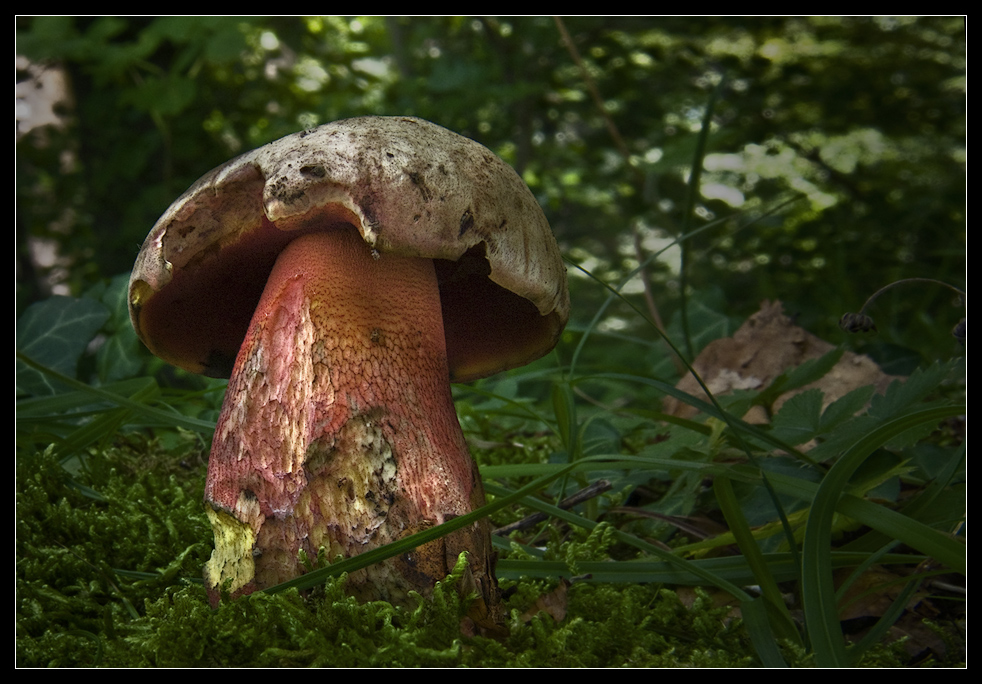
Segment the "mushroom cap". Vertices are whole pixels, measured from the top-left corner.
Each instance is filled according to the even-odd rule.
[[[429,122],[410,117],[363,117],[339,121],[288,136],[233,159],[203,176],[169,207],[148,235],[137,258],[129,284],[130,316],[136,333],[155,355],[188,371],[227,378],[276,258],[285,245],[303,233],[354,225],[379,259],[388,254],[433,258],[439,282],[451,377],[457,381],[472,380],[525,364],[551,351],[568,319],[569,303],[565,266],[542,209],[518,174],[483,145]]]

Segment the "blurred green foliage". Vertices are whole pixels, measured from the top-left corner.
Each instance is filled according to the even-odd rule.
[[[145,234],[170,202],[199,176],[228,158],[294,131],[341,118],[369,114],[421,116],[482,142],[519,169],[543,205],[567,257],[612,284],[679,236],[683,228],[709,228],[688,240],[686,279],[679,279],[677,248],[660,254],[645,270],[658,312],[667,325],[678,314],[683,283],[694,311],[705,305],[728,320],[744,319],[764,298],[779,298],[807,329],[835,343],[847,338],[834,327],[841,313],[855,311],[872,291],[900,277],[932,277],[965,287],[965,35],[962,17],[883,18],[573,17],[558,23],[549,17],[273,17],[19,17],[17,23],[18,80],[23,91],[37,90],[44,76],[63,75],[64,91],[55,107],[59,123],[30,127],[44,106],[23,100],[17,140],[17,309],[55,292],[76,295],[129,269]],[[848,341],[886,361],[896,347],[927,361],[955,350],[948,332],[962,314],[942,288],[901,288],[879,303],[878,334]],[[581,329],[606,295],[596,284],[573,273],[573,330]],[[601,332],[652,337],[622,303],[607,309]],[[687,189],[700,129],[712,99],[700,191],[688,212]],[[623,354],[584,350],[589,363],[637,365],[635,349]],[[637,277],[621,291],[648,313]],[[655,347],[652,364],[665,355]]]
[[[18,17],[17,235],[18,655],[20,665],[604,665],[905,664],[915,655],[879,644],[931,570],[922,569],[928,556],[952,574],[964,574],[964,368],[951,329],[964,313],[948,289],[925,285],[892,287],[869,311],[879,332],[847,336],[836,323],[888,282],[919,276],[965,287],[965,39],[963,18],[412,17]],[[494,514],[503,525],[537,510],[565,523],[496,540],[509,605],[509,643],[460,638],[454,591],[409,612],[350,602],[331,579],[307,599],[288,592],[209,609],[196,578],[212,542],[199,505],[206,453],[224,383],[186,376],[146,353],[127,322],[127,275],[144,236],[170,202],[202,174],[231,157],[289,133],[337,119],[368,114],[420,116],[481,141],[518,169],[541,202],[570,263],[572,319],[555,359],[454,390],[459,414],[494,505],[549,474],[538,495]],[[817,389],[788,401],[766,429],[743,424],[745,410],[828,370],[802,366],[761,389],[707,404],[674,388],[678,367],[650,324],[660,319],[676,347],[695,351],[735,329],[765,299],[781,299],[800,325],[829,341],[870,353],[890,372],[912,376],[869,403],[871,388],[856,390],[825,408]],[[874,562],[908,567],[903,592],[865,638],[842,633],[830,571],[859,566],[840,592]],[[933,647],[927,662],[958,665],[964,657],[957,601],[934,599],[948,652]],[[744,624],[729,621],[704,593],[687,609],[661,583],[721,590],[738,599]],[[519,618],[571,575],[567,619]],[[612,483],[610,492],[569,512],[551,505],[599,477]],[[673,419],[658,408],[667,394],[699,408],[700,419]],[[806,618],[792,617],[775,582],[793,582]],[[728,531],[704,536],[700,529],[725,519]],[[762,598],[744,594],[748,583],[762,586]]]

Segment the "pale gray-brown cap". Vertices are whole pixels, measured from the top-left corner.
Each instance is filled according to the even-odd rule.
[[[379,257],[389,254],[434,258],[439,281],[451,378],[463,382],[525,364],[551,351],[568,319],[569,305],[565,267],[556,242],[539,204],[518,174],[483,145],[427,121],[406,117],[362,117],[335,122],[283,138],[236,158],[206,174],[169,207],[147,236],[130,277],[129,294],[131,320],[138,335],[155,355],[189,371],[227,378],[278,252],[300,234],[352,223]]]

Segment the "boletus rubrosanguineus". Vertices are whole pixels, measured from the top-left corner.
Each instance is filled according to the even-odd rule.
[[[469,453],[452,402],[450,382],[476,379],[530,362],[551,351],[567,321],[569,305],[564,264],[543,212],[518,174],[482,145],[428,122],[408,117],[366,117],[340,121],[286,137],[234,159],[202,177],[167,210],[147,236],[130,279],[129,300],[133,327],[154,355],[189,371],[230,379],[210,453],[205,498],[216,546],[204,575],[213,604],[226,588],[234,598],[296,577],[304,572],[298,553],[352,556],[467,513],[485,503],[481,481]],[[498,597],[488,525],[479,523],[350,575],[348,588],[360,598],[402,601],[411,589],[425,594],[453,568],[460,552],[466,551],[472,581],[488,611],[497,611]]]

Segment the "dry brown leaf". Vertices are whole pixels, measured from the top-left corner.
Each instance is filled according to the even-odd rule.
[[[554,619],[557,623],[565,619],[567,610],[567,590],[569,585],[568,581],[563,580],[554,590],[548,593],[540,595],[532,606],[522,614],[521,619],[523,622],[527,622],[540,612],[544,612]]]
[[[871,621],[878,619],[890,608],[905,586],[899,580],[903,577],[882,567],[875,566],[851,584],[840,604],[840,617],[851,639],[855,642],[862,638],[871,626]],[[905,637],[904,650],[912,657],[928,651],[943,659],[948,648],[942,637],[924,621],[935,621],[947,617],[931,598],[932,592],[930,588],[923,587],[911,596],[907,602],[904,613],[890,629],[884,641],[891,642]],[[857,631],[849,630],[849,621],[865,626]],[[836,574],[837,579],[843,579],[849,574],[846,570]]]
[[[846,620],[864,617],[880,617],[893,603],[904,587],[900,580],[900,576],[881,567],[873,567],[853,582],[840,603],[840,620]],[[908,602],[908,609],[913,609],[928,592],[920,591],[915,593]],[[844,571],[837,574],[840,579],[844,578],[848,573]]]
[[[784,314],[781,302],[764,300],[760,309],[745,322],[732,337],[712,341],[699,355],[692,365],[714,396],[742,389],[757,389],[766,387],[782,373],[811,359],[819,358],[833,349],[833,345],[797,326]],[[873,384],[881,394],[896,377],[885,374],[870,358],[847,351],[833,369],[817,382],[781,395],[770,409],[775,412],[792,396],[811,388],[821,389],[824,394],[823,408],[852,390]],[[664,400],[665,412],[676,416],[690,418],[698,412],[695,408],[670,397]],[[677,384],[677,388],[700,398],[705,398],[705,394],[690,373]],[[748,422],[763,423],[768,421],[766,412],[760,407],[755,407],[743,418]]]

